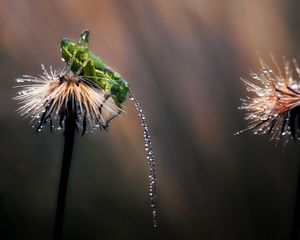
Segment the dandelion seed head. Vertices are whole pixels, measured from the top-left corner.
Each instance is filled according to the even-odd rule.
[[[292,138],[300,141],[300,69],[294,59],[293,63],[284,60],[284,70],[281,69],[273,57],[272,59],[275,66],[275,70],[272,69],[260,58],[261,69],[259,73],[250,72],[250,80],[242,79],[245,84],[246,89],[249,94],[245,99],[241,99],[242,104],[239,108],[246,112],[245,118],[249,124],[247,128],[235,134],[239,134],[247,130],[253,130],[254,134],[269,134],[272,141],[273,140],[279,140],[284,137],[286,141]]]
[[[32,118],[31,122],[35,122],[38,131],[45,127],[48,122],[51,128],[54,123],[57,129],[63,129],[65,120],[68,114],[73,114],[78,128],[82,130],[82,135],[88,130],[98,128],[103,129],[107,129],[109,122],[115,117],[121,114],[122,110],[116,104],[111,96],[101,88],[82,76],[78,76],[69,70],[64,70],[60,72],[52,69],[48,72],[42,64],[43,74],[37,77],[26,75],[16,80],[17,82],[23,84],[16,87],[19,89],[18,94],[14,99],[19,101],[20,106],[17,111],[21,116],[30,117]],[[72,106],[71,109],[67,106]]]

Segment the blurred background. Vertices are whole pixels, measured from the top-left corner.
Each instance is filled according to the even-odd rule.
[[[68,192],[64,231],[65,239],[169,239],[240,240],[287,239],[290,231],[300,157],[299,145],[291,142],[285,149],[280,145],[276,147],[266,136],[256,136],[249,132],[235,137],[233,133],[246,127],[243,112],[237,110],[241,97],[246,97],[246,90],[239,77],[248,77],[249,69],[260,71],[257,50],[267,62],[271,62],[268,52],[273,52],[279,63],[283,57],[300,59],[299,2],[295,0],[286,1],[274,0],[223,1],[211,0],[113,0],[109,1],[89,0],[82,1],[60,0],[47,1],[33,0],[0,0],[0,7],[0,239],[51,239],[54,223],[55,207],[62,153],[62,133],[51,133],[47,130],[37,134],[28,123],[29,119],[24,119],[16,114],[17,103],[11,99],[16,95],[15,79],[23,74],[37,75],[41,73],[40,63],[57,68],[62,68],[58,46],[61,37],[68,37],[75,41],[83,29],[91,30],[90,45],[92,50],[127,79],[146,113],[157,161],[158,187],[158,228],[153,230],[148,195],[148,168],[145,157],[142,130],[132,102],[127,101],[125,114],[112,121],[108,132],[99,132],[83,136],[77,135]]]

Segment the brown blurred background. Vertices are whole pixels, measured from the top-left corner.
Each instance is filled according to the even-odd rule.
[[[36,134],[29,124],[15,113],[17,105],[12,99],[16,94],[14,79],[24,74],[36,75],[41,73],[40,64],[62,67],[58,46],[61,36],[76,40],[83,29],[91,30],[91,49],[106,62],[125,76],[143,107],[149,124],[157,161],[159,205],[158,214],[159,227],[153,230],[149,206],[147,169],[141,127],[132,103],[128,101],[126,105],[126,113],[111,123],[109,131],[78,137],[71,172],[64,231],[65,239],[167,239],[244,240],[287,239],[290,230],[300,156],[299,145],[292,143],[284,149],[269,142],[267,136],[256,136],[249,132],[241,136],[233,136],[234,132],[246,127],[243,114],[236,109],[240,104],[239,98],[247,94],[239,78],[248,76],[249,68],[259,71],[257,50],[268,62],[270,50],[280,62],[283,55],[300,60],[299,1],[261,0],[242,1],[236,0],[140,0],[82,1],[60,0],[47,1],[35,0],[0,0],[0,7],[0,176],[0,239],[44,240],[51,239],[54,219],[56,198],[62,151],[62,134],[51,134],[47,131]]]

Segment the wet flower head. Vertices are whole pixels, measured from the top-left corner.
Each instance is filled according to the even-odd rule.
[[[81,33],[77,42],[73,42],[67,38],[63,38],[58,46],[61,53],[61,59],[65,64],[62,71],[55,71],[50,67],[49,73],[42,64],[43,75],[36,77],[26,75],[16,80],[22,85],[16,87],[21,89],[18,94],[14,99],[19,101],[20,106],[17,111],[23,116],[32,118],[31,122],[35,122],[36,130],[40,131],[49,123],[51,131],[53,126],[57,129],[64,129],[65,139],[69,138],[74,140],[74,132],[75,128],[81,130],[82,135],[88,130],[94,130],[95,128],[106,129],[111,120],[122,113],[123,105],[128,97],[132,100],[140,118],[141,125],[144,131],[144,140],[149,168],[149,178],[150,182],[149,191],[153,221],[153,225],[156,226],[156,204],[157,200],[156,191],[156,175],[155,160],[148,127],[144,113],[138,101],[133,95],[128,83],[120,74],[107,65],[96,55],[89,50],[89,31],[85,30]]]
[[[252,94],[245,99],[241,99],[243,105],[238,109],[242,109],[246,111],[246,115],[245,119],[249,122],[249,126],[244,130],[237,133],[238,134],[247,130],[252,129],[255,134],[269,134],[272,140],[278,140],[285,136],[286,141],[291,138],[299,140],[300,136],[300,115],[300,70],[295,60],[291,62],[284,60],[284,71],[280,68],[272,56],[275,70],[273,70],[260,58],[261,69],[259,73],[250,72],[251,80],[242,79],[247,87],[247,91]]]
[[[67,116],[72,115],[76,122],[77,128],[81,129],[83,135],[87,129],[93,130],[94,128],[107,129],[109,122],[121,113],[121,109],[116,104],[112,97],[104,92],[105,91],[83,76],[79,76],[68,70],[64,70],[60,72],[50,69],[49,74],[42,64],[43,74],[38,77],[34,77],[26,75],[16,81],[24,84],[16,87],[21,88],[16,98],[21,104],[17,111],[23,116],[28,117],[32,117],[32,121],[35,121],[39,132],[48,122],[52,131],[53,126],[57,125],[57,128],[64,128],[64,123]]]

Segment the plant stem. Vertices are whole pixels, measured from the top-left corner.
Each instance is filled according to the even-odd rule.
[[[300,235],[299,236],[300,224],[300,167],[299,165],[299,170],[297,184],[296,201],[295,203],[294,214],[292,225],[291,236],[290,235],[290,240],[298,240]]]
[[[68,111],[66,115],[64,135],[64,148],[62,164],[59,188],[57,201],[55,222],[54,237],[55,240],[59,240],[62,239],[62,232],[64,216],[64,211],[65,207],[66,197],[68,182],[69,173],[71,162],[74,142],[74,138],[76,126],[75,118],[73,116],[71,108],[68,105]]]

